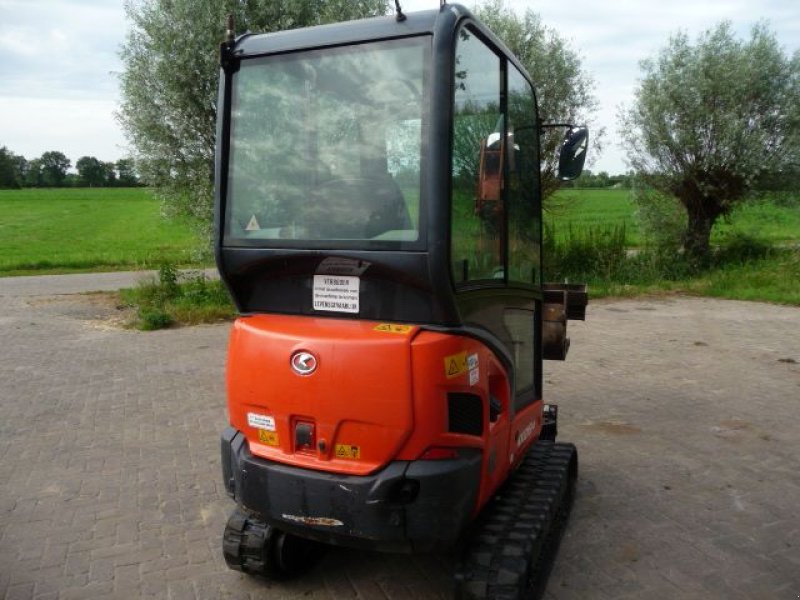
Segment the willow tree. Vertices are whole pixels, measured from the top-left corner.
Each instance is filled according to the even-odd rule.
[[[209,232],[212,219],[213,181],[219,45],[224,37],[226,14],[234,14],[237,31],[269,32],[383,14],[388,10],[385,0],[129,0],[125,5],[130,28],[121,52],[123,70],[120,76],[122,101],[118,117],[135,152],[140,176],[154,188],[168,212],[191,216],[204,232]]]
[[[629,161],[648,184],[663,194],[675,197],[684,208],[687,216],[684,246],[686,253],[695,260],[705,261],[710,253],[710,234],[716,221],[749,197],[754,185],[765,176],[795,170],[800,162],[800,51],[790,57],[783,52],[775,37],[763,23],[754,27],[749,40],[739,41],[728,23],[724,22],[699,36],[693,45],[684,32],[673,36],[657,57],[640,63],[643,75],[635,94],[635,103],[621,114],[621,135],[627,144]]]

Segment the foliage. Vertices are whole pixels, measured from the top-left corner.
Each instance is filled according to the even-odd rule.
[[[158,201],[144,188],[90,188],[62,189],[0,190],[0,275],[52,272],[151,268],[164,260],[180,264],[197,264],[198,239],[184,222],[164,220],[160,214]]]
[[[641,63],[643,74],[634,105],[621,115],[621,133],[629,150],[628,160],[650,185],[665,195],[676,197],[684,207],[687,217],[683,246],[694,260],[704,262],[710,258],[710,233],[719,217],[730,214],[735,205],[749,198],[748,193],[766,173],[781,173],[796,167],[800,160],[800,51],[791,58],[784,55],[774,35],[763,24],[755,27],[749,41],[741,42],[735,38],[729,23],[722,23],[700,36],[694,46],[683,32],[671,38],[658,57]]]
[[[665,252],[678,252],[681,248],[681,243],[685,230],[685,215],[673,197],[644,185],[638,180],[631,193],[631,197],[636,207],[635,216],[637,220],[642,237],[646,244]]]
[[[545,122],[572,123],[578,125],[592,122],[591,115],[598,109],[598,102],[593,92],[594,81],[582,66],[580,55],[570,47],[568,41],[552,29],[542,24],[540,17],[529,8],[522,18],[506,7],[504,0],[488,0],[485,4],[476,8],[476,14],[506,45],[518,58],[530,75],[535,86],[541,119]],[[558,148],[563,138],[563,130],[548,129],[542,139],[542,185],[543,197],[548,197],[560,186],[556,176],[558,163]],[[592,148],[599,149],[602,136],[602,128],[592,131]]]
[[[544,265],[542,270],[547,281],[582,281],[598,279],[609,279],[617,277],[626,259],[626,241],[625,225],[620,225],[607,227],[597,226],[585,228],[574,228],[568,224],[565,235],[557,235],[555,225],[545,223],[542,249]]]
[[[115,171],[115,165],[112,163],[105,163],[92,156],[82,156],[76,163],[76,168],[78,172],[80,184],[90,187],[100,187],[113,184],[116,178]]]
[[[119,118],[137,155],[142,177],[155,188],[157,194],[170,212],[190,216],[207,234],[211,227],[217,86],[219,70],[219,46],[224,37],[225,15],[233,14],[238,31],[268,32],[385,13],[385,0],[254,0],[249,2],[208,0],[128,0],[126,7],[130,28],[121,52],[124,70],[121,76],[122,103]]]
[[[770,255],[772,248],[768,243],[753,236],[742,232],[733,232],[723,243],[714,255],[714,262],[718,265],[743,264],[753,261],[764,259]]]
[[[41,183],[46,187],[60,187],[63,183],[69,169],[71,165],[71,161],[62,153],[58,151],[47,151],[39,158],[39,164],[41,171]]]
[[[24,179],[23,187],[44,187],[44,182],[42,172],[42,165],[40,159],[37,158],[30,161]]]
[[[134,160],[130,158],[122,158],[117,161],[115,166],[117,173],[117,182],[120,187],[132,187],[140,184],[136,170]]]
[[[18,156],[4,146],[0,148],[0,189],[13,189],[21,187],[24,180],[25,173],[27,166],[27,162],[24,157]]]
[[[78,174],[67,172],[72,162],[62,153],[57,151],[46,152],[40,157],[29,161],[23,156],[15,154],[5,147],[0,147],[0,189],[17,189],[21,187],[77,187],[81,186],[96,187],[132,187],[140,185],[133,158],[122,158],[115,163],[102,161],[92,156],[84,156],[78,159],[75,166]]]
[[[589,169],[584,169],[579,177],[572,181],[562,182],[562,187],[567,188],[585,189],[598,188],[607,188],[630,189],[633,182],[633,173],[629,173],[617,175],[611,175],[605,171],[595,173]]]
[[[236,314],[225,286],[218,280],[211,281],[201,272],[180,272],[173,263],[162,263],[158,271],[158,277],[141,283],[134,289],[122,290],[121,295],[124,302],[135,309],[135,317],[132,325],[138,329],[147,330],[163,329],[177,323],[184,324],[211,323],[230,318]]]

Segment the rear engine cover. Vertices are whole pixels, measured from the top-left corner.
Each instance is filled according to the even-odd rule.
[[[411,433],[413,426],[413,402],[411,386],[411,341],[419,328],[361,321],[278,315],[258,315],[237,319],[230,341],[227,376],[228,398],[231,425],[245,434],[253,455],[290,465],[356,475],[369,474],[392,460]],[[313,434],[314,448],[308,448],[310,430]]]

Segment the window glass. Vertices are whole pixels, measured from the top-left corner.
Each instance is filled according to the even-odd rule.
[[[420,163],[425,72],[430,39],[415,38],[245,60],[235,77],[231,115],[231,142],[225,234],[227,242],[245,239],[248,244],[286,240],[348,242],[370,240],[410,243],[419,239]]]
[[[508,194],[509,281],[536,284],[541,284],[540,253],[541,249],[540,205],[538,178],[538,131],[534,97],[531,87],[522,75],[514,66],[510,64],[508,76],[508,113],[509,117],[508,132],[509,177]]]
[[[534,341],[535,313],[531,310],[516,308],[506,308],[503,319],[511,344],[511,350],[515,368],[515,405],[518,410],[533,401],[535,397],[534,380],[534,364],[535,352]]]
[[[502,201],[503,178],[502,159],[503,147],[501,143],[504,127],[501,109],[502,75],[500,58],[468,29],[461,29],[456,48],[452,174],[451,256],[453,277],[457,284],[472,280],[503,278],[502,230],[503,226]]]

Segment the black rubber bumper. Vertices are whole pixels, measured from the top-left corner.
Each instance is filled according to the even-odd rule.
[[[428,551],[445,549],[453,546],[465,529],[476,504],[481,471],[481,452],[476,449],[461,449],[459,458],[439,461],[397,461],[369,476],[349,476],[288,466],[253,456],[243,435],[229,426],[223,433],[221,442],[223,477],[227,491],[242,508],[268,523],[291,533],[330,544],[395,552]]]

